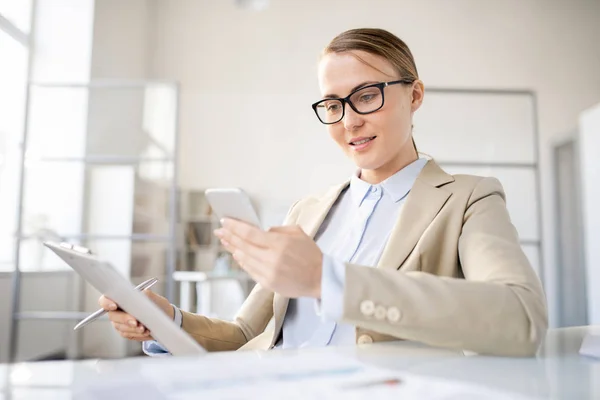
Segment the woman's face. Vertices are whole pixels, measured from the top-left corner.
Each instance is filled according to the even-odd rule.
[[[370,114],[362,115],[355,112],[350,106],[346,105],[344,118],[340,122],[327,126],[331,136],[342,149],[362,171],[361,178],[382,181],[414,160],[416,156],[412,143],[412,115],[420,106],[423,96],[423,85],[419,80],[411,85],[402,84],[392,85],[384,88],[384,104],[382,108]],[[381,57],[361,51],[340,53],[331,53],[324,56],[319,65],[319,82],[322,98],[345,97],[358,88],[370,84],[398,80],[406,77],[400,76],[391,63]],[[361,62],[358,57],[366,62]]]

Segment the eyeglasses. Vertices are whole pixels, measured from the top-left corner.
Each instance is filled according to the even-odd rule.
[[[334,124],[342,120],[345,114],[345,105],[348,104],[357,113],[363,115],[372,113],[382,108],[384,104],[384,88],[391,85],[398,84],[412,84],[415,79],[403,79],[394,81],[372,84],[362,87],[354,91],[344,98],[335,98],[323,99],[311,105],[320,121],[324,124]]]

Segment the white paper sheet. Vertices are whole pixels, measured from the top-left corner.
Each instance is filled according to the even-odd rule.
[[[54,252],[96,289],[116,302],[123,310],[132,315],[151,331],[153,337],[175,356],[185,356],[202,354],[206,352],[198,343],[179,327],[156,305],[142,293],[134,289],[131,283],[120,274],[109,264],[92,255],[80,253],[63,247],[56,243],[45,242],[45,246]],[[94,329],[89,326],[84,329]]]
[[[587,334],[582,343],[580,350],[580,354],[590,357],[599,358],[600,360],[600,334],[593,334],[589,333],[591,334]]]

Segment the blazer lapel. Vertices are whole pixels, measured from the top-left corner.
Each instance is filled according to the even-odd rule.
[[[429,160],[419,175],[406,199],[399,217],[391,233],[378,264],[377,268],[389,268],[398,269],[404,262],[413,249],[425,230],[431,223],[452,194],[439,187],[445,184],[454,181],[453,177],[445,173],[434,161]]]
[[[333,188],[323,197],[311,204],[308,204],[301,209],[295,224],[300,226],[307,235],[314,238],[320,227],[334,203],[337,199],[342,191],[348,186],[349,182],[346,182]],[[274,346],[281,330],[286,311],[289,303],[289,298],[287,298],[275,293],[273,303],[273,308],[275,323],[275,327],[270,347]]]
[[[305,206],[301,209],[296,222],[304,231],[307,235],[313,238],[326,217],[329,211],[343,190],[349,185],[349,180],[341,185],[337,185],[327,192],[324,196],[313,203]]]

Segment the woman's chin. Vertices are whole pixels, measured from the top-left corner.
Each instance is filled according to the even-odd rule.
[[[383,156],[382,152],[376,151],[378,149],[374,148],[367,151],[363,151],[359,152],[352,151],[347,154],[356,166],[362,169],[375,169],[381,166],[382,162]]]
[[[360,159],[359,157],[355,157],[354,162],[357,167],[362,170],[377,170],[381,168],[382,167],[382,163],[378,160]]]

